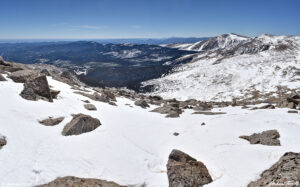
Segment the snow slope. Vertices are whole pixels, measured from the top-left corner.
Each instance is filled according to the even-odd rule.
[[[154,85],[156,89],[153,94],[158,94],[165,97],[182,99],[195,98],[201,100],[230,100],[235,97],[242,97],[252,92],[258,91],[263,94],[277,91],[278,86],[283,87],[285,86],[290,89],[295,89],[300,88],[299,79],[300,81],[300,62],[299,58],[300,52],[300,36],[282,36],[262,35],[262,36],[247,40],[247,42],[242,41],[234,46],[227,45],[219,47],[215,49],[209,50],[202,52],[195,56],[191,63],[182,65],[174,69],[173,72],[160,78],[148,81],[143,83],[145,85]]]
[[[233,47],[237,45],[241,42],[244,42],[250,40],[251,38],[239,35],[232,33],[228,33],[230,34],[225,34],[205,40],[194,43],[188,44],[173,44],[163,45],[166,47],[177,48],[183,50],[200,51],[213,50],[221,48],[224,48]]]
[[[169,153],[175,148],[183,151],[204,163],[207,167],[214,181],[206,187],[216,187],[225,186],[238,187],[245,186],[252,180],[257,179],[262,171],[268,168],[280,158],[287,151],[300,152],[299,121],[299,114],[287,114],[287,109],[262,110],[244,110],[239,107],[230,107],[213,110],[228,112],[224,115],[209,116],[201,115],[191,115],[192,111],[186,110],[180,118],[169,119],[160,114],[147,112],[155,107],[153,106],[147,110],[136,107],[131,108],[124,104],[128,103],[133,104],[133,102],[124,98],[117,98],[117,106],[112,106],[102,102],[90,101],[99,109],[95,111],[88,111],[84,109],[82,100],[87,100],[83,96],[74,94],[70,86],[52,79],[48,76],[49,84],[55,89],[61,91],[57,100],[52,103],[41,101],[29,101],[22,99],[19,95],[24,85],[15,83],[9,79],[5,82],[0,82],[0,133],[6,137],[8,143],[0,151],[0,187],[16,186],[25,187],[46,183],[60,176],[72,176],[96,178],[114,181],[120,184],[137,186],[158,187],[168,187],[168,181],[166,171],[166,165]],[[76,136],[70,136],[66,137],[61,135],[64,125],[71,120],[71,114],[84,113],[100,119],[102,126],[91,132]],[[270,129],[277,129],[280,133],[282,146],[277,147],[258,145],[250,145],[247,141],[237,138],[241,135],[246,135]],[[50,116],[57,117],[64,116],[65,120],[59,125],[50,127],[39,124],[38,120],[44,119]],[[180,136],[173,136],[173,132],[179,132]],[[207,124],[201,127],[202,122]]]

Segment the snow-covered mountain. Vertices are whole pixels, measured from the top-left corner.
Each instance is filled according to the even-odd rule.
[[[220,36],[210,38],[206,40],[200,41],[195,43],[187,44],[173,44],[163,45],[167,47],[178,48],[182,50],[202,51],[212,50],[226,48],[235,46],[241,43],[242,42],[246,41],[250,38],[248,37],[242,36],[235,34],[232,33],[228,34],[224,34]]]
[[[243,109],[239,106],[234,107],[224,103],[205,103],[195,100],[182,101],[166,100],[157,96],[148,96],[122,90],[88,87],[83,84],[79,84],[67,72],[57,73],[57,69],[45,70],[36,69],[17,63],[5,63],[0,60],[0,187],[12,186],[31,187],[47,183],[59,177],[72,176],[105,180],[132,187],[168,187],[171,176],[165,164],[171,165],[168,160],[172,159],[175,164],[175,177],[181,178],[180,168],[185,164],[176,165],[176,157],[169,157],[172,150],[178,149],[190,155],[205,164],[211,179],[205,187],[212,187],[229,186],[234,187],[247,186],[250,182],[258,179],[260,173],[276,162],[285,153],[291,151],[300,152],[299,119],[296,109],[289,113],[287,108],[266,109],[275,107],[271,105],[247,105],[253,109],[261,107],[257,110]],[[276,146],[252,145],[239,136],[273,129],[276,135]],[[69,177],[67,182],[60,178],[61,186],[69,186],[75,180],[83,182],[85,180]],[[196,166],[190,167],[188,163],[184,169],[183,179],[189,181],[186,170],[198,168]],[[288,162],[290,167],[283,167],[285,172],[291,172],[298,166]],[[164,114],[170,112],[168,116],[177,118],[166,118],[154,110]],[[108,187],[120,185],[109,183]],[[83,116],[82,121],[78,120],[78,116]],[[299,102],[297,95],[293,101]],[[173,113],[183,113],[178,117]],[[58,186],[52,184],[44,187]],[[103,185],[93,185],[97,187]]]
[[[191,50],[198,50],[199,53],[187,56],[192,59],[190,63],[184,64],[174,68],[172,73],[166,75],[160,78],[148,81],[143,83],[145,85],[154,85],[155,89],[154,93],[165,97],[185,99],[190,98],[196,98],[202,100],[231,100],[235,98],[243,99],[248,98],[255,98],[258,94],[263,97],[256,97],[262,99],[265,97],[278,96],[283,90],[288,91],[294,91],[300,87],[300,36],[284,36],[262,35],[258,37],[252,38],[245,37],[232,34],[226,34],[190,45],[180,49]]]

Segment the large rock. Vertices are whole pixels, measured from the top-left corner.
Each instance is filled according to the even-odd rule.
[[[166,114],[166,117],[179,117],[180,115],[180,113],[181,115],[183,111],[179,108],[170,106],[162,106],[164,107],[159,107],[152,110],[149,112],[154,112],[162,114]]]
[[[299,187],[300,185],[300,153],[298,153],[288,152],[283,155],[271,168],[264,171],[260,176],[261,178],[256,181],[252,182],[247,186],[249,187],[275,187],[279,186],[290,187]]]
[[[167,165],[167,173],[169,181],[169,187],[200,187],[213,181],[205,165],[201,162],[178,150],[172,150],[171,154],[169,155],[169,159]]]
[[[99,120],[88,115],[80,114],[76,114],[78,115],[74,115],[72,120],[65,126],[62,132],[62,135],[66,136],[73,135],[77,135],[95,130],[95,129],[101,125],[100,121]]]
[[[16,71],[12,73],[7,77],[11,78],[14,82],[20,83],[24,83],[28,80],[33,79],[39,76],[39,75],[36,71],[32,70],[19,70],[21,71]]]
[[[48,83],[46,76],[42,75],[44,76],[37,77],[33,79],[29,80],[27,80],[24,84],[24,88],[20,95],[25,99],[30,100],[44,99],[50,101],[48,102],[52,102],[53,101],[52,96]]]
[[[40,187],[125,187],[127,186],[122,186],[117,184],[117,183],[107,181],[98,179],[86,178],[81,178],[69,176],[66,177],[58,178],[47,184],[37,186]]]
[[[251,143],[249,144],[259,144],[273,146],[280,146],[280,140],[278,139],[280,136],[279,132],[276,130],[266,130],[268,131],[264,131],[261,133],[255,133],[249,136],[240,136],[240,138],[247,140]]]
[[[53,126],[57,125],[63,121],[64,119],[64,117],[60,117],[56,118],[48,117],[50,118],[39,121],[40,124],[47,126]]]
[[[145,109],[146,108],[150,107],[146,101],[142,99],[140,100],[138,100],[133,103],[137,106],[141,106],[140,107]]]
[[[5,145],[7,144],[6,138],[0,134],[0,149]]]
[[[97,110],[96,106],[92,104],[86,104],[84,105],[85,109],[90,110]]]

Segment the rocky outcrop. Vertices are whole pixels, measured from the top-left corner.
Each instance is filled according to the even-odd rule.
[[[95,92],[92,94],[87,93],[83,92],[76,91],[73,93],[77,94],[87,97],[95,101],[98,101],[107,103],[112,105],[116,105],[107,95],[103,94],[101,95],[97,92]]]
[[[138,100],[133,103],[137,106],[141,106],[140,107],[145,109],[146,108],[150,107],[146,101],[142,99],[140,100]]]
[[[90,110],[96,110],[98,109],[94,106],[96,105],[90,104],[86,104],[84,105],[85,109]]]
[[[0,134],[0,149],[7,144],[6,138]]]
[[[99,120],[88,115],[82,114],[77,114],[75,115],[74,115],[72,120],[65,126],[62,132],[62,135],[66,136],[73,135],[79,135],[83,133],[89,132],[94,130],[101,125],[101,124]]]
[[[278,139],[280,136],[279,132],[276,130],[266,130],[268,131],[264,131],[261,133],[255,133],[249,136],[242,136],[238,137],[249,141],[251,145],[252,144],[259,144],[273,146],[280,146],[280,140]]]
[[[53,126],[57,125],[63,121],[64,119],[64,117],[60,117],[56,118],[48,117],[50,118],[39,121],[40,124],[47,126]]]
[[[179,117],[182,112],[183,112],[180,108],[176,107],[168,106],[162,106],[164,107],[159,107],[152,110],[149,112],[154,112],[162,114],[166,114],[166,117]]]
[[[201,162],[191,157],[185,153],[181,151],[177,150],[172,150],[171,154],[169,155],[169,159],[167,165],[167,173],[169,181],[169,187],[201,187],[206,184],[207,184],[213,181],[205,165]]]
[[[20,95],[25,99],[35,101],[39,99],[43,99],[48,101],[51,102],[53,101],[52,96],[48,83],[46,76],[43,75],[26,81],[24,84],[24,88]]]
[[[264,171],[260,176],[261,178],[256,181],[252,182],[247,186],[249,187],[274,187],[278,186],[291,187],[299,187],[300,183],[300,153],[298,153],[288,152],[283,155],[271,168]]]
[[[283,100],[281,100],[277,103],[277,107],[282,108],[298,109],[300,109],[300,95],[296,94],[295,94],[293,95],[292,95]]]
[[[37,186],[40,187],[125,187],[127,186],[122,186],[116,183],[98,179],[86,178],[81,178],[69,176],[66,177],[58,178],[47,184]]]
[[[32,70],[19,70],[21,71],[16,71],[12,73],[7,77],[10,78],[15,82],[20,83],[24,83],[28,80],[33,79],[39,76],[39,75],[36,71]]]
[[[5,77],[1,74],[0,75],[0,81],[6,81]]]

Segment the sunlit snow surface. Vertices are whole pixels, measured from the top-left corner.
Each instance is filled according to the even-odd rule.
[[[155,85],[156,89],[153,94],[157,94],[169,98],[188,99],[193,98],[201,100],[217,100],[219,101],[230,100],[234,97],[241,97],[250,92],[257,90],[262,93],[266,93],[277,90],[277,86],[286,86],[291,89],[300,88],[300,37],[273,36],[263,35],[256,39],[271,46],[269,50],[253,54],[236,55],[224,58],[220,57],[212,57],[216,54],[211,53],[212,58],[206,58],[190,63],[182,65],[174,69],[174,72],[160,78],[148,81],[143,83],[145,85]],[[281,43],[292,46],[292,49],[282,50],[275,50],[273,47]],[[202,56],[206,56],[205,52]]]
[[[55,81],[48,77],[49,83],[53,88],[61,91],[59,98],[52,103],[41,101],[28,101],[21,98],[19,94],[23,88],[22,84],[13,83],[10,79],[5,82],[0,82],[0,133],[6,137],[8,143],[0,151],[0,187],[18,186],[25,187],[46,183],[58,177],[69,176],[96,178],[114,181],[124,185],[140,185],[145,184],[150,187],[168,187],[168,181],[166,170],[166,165],[169,153],[175,148],[183,151],[205,164],[214,180],[208,187],[216,187],[225,186],[238,187],[245,186],[252,180],[257,179],[262,171],[268,168],[280,158],[287,151],[300,152],[300,133],[299,114],[287,114],[287,109],[262,110],[249,110],[238,107],[230,107],[214,110],[227,112],[227,114],[214,116],[192,115],[192,111],[186,110],[179,118],[169,119],[160,114],[149,112],[154,106],[147,110],[135,106],[131,108],[124,104],[128,103],[132,104],[132,101],[122,98],[117,98],[118,107],[95,101],[90,101],[99,109],[95,111],[88,111],[84,109],[82,101],[88,98],[74,94],[68,85]],[[64,125],[72,119],[71,114],[84,113],[100,119],[102,126],[91,132],[76,136],[70,136],[66,137],[61,135]],[[280,139],[282,146],[276,146],[250,145],[247,141],[237,138],[241,135],[245,135],[271,129],[277,129],[281,135]],[[50,116],[57,117],[64,116],[65,120],[59,125],[50,127],[39,124],[38,120],[44,119]],[[180,136],[173,136],[173,132],[179,132]],[[202,122],[207,124],[201,127]]]

